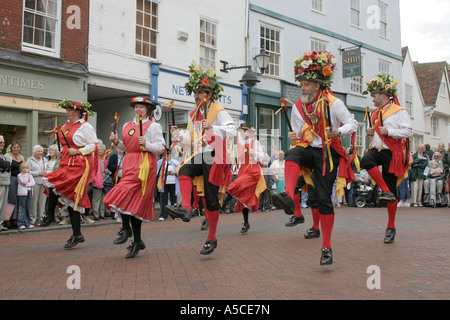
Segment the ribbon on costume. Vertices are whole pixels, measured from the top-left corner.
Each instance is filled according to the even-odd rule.
[[[56,135],[58,150],[59,151],[61,151],[61,144],[59,138],[59,131],[61,131],[61,126],[58,126],[52,130],[48,131],[43,131],[46,133],[50,133],[50,136],[52,136]]]
[[[120,118],[119,113],[115,113],[114,120],[114,122],[109,126],[114,126],[114,131],[113,131],[115,134],[117,127],[118,123]],[[114,148],[114,141],[111,141],[111,146],[109,150],[107,150],[103,156],[103,159],[106,159],[113,150]]]
[[[284,113],[285,119],[288,125],[290,132],[293,132],[293,130],[289,119],[287,113],[287,102],[291,102],[289,103],[294,104],[293,102],[287,99],[283,98],[281,98],[280,101],[281,108],[276,111],[275,115],[276,115],[281,111]]]
[[[165,187],[165,177],[166,173],[165,171],[166,165],[167,151],[165,148],[163,158],[159,175],[157,182],[157,189],[160,190]]]

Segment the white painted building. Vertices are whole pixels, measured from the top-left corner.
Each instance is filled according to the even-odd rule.
[[[259,0],[251,0],[249,6],[249,63],[253,62],[252,57],[258,54],[262,45],[272,56],[270,74],[261,75],[261,82],[252,92],[251,98],[254,103],[251,107],[250,118],[259,129],[272,124],[272,128],[280,128],[279,143],[285,150],[288,146],[286,126],[281,116],[274,116],[279,104],[279,98],[298,98],[299,92],[294,77],[294,61],[307,51],[329,50],[338,59],[338,69],[334,76],[333,92],[345,102],[360,124],[357,140],[360,155],[369,144],[365,137],[366,125],[364,121],[365,106],[372,106],[372,99],[361,94],[370,80],[378,73],[388,73],[398,78],[401,88],[403,88],[399,1],[357,0],[338,1],[332,0],[285,0],[281,1]],[[342,49],[360,47],[362,55],[362,77],[343,78],[342,57]],[[399,101],[403,101],[403,93],[400,89]],[[278,133],[274,133],[272,139]]]
[[[207,2],[196,0],[184,1],[180,0],[162,1],[138,0],[90,0],[89,61],[89,100],[99,115],[98,126],[99,139],[108,140],[115,111],[120,114],[119,134],[124,122],[132,119],[133,114],[129,104],[131,97],[138,95],[149,96],[162,105],[163,114],[160,121],[166,136],[172,121],[167,115],[165,103],[174,100],[174,107],[177,125],[186,125],[188,112],[194,108],[194,98],[185,94],[184,87],[188,77],[188,67],[192,61],[214,67],[224,88],[223,98],[220,102],[230,113],[237,125],[241,113],[243,98],[243,90],[239,82],[245,70],[234,70],[228,73],[220,72],[220,60],[227,60],[231,65],[240,66],[246,63],[245,48],[247,19],[246,12],[246,1],[238,0],[221,1],[213,0]]]

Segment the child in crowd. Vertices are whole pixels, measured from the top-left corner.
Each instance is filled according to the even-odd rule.
[[[29,172],[29,166],[27,162],[22,162],[19,167],[20,171],[17,177],[18,181],[17,199],[18,207],[18,217],[17,224],[20,231],[26,228],[34,228],[34,225],[30,223],[30,212],[32,193],[32,188],[35,184],[34,178]]]
[[[431,164],[431,168],[429,174],[430,176],[435,177],[441,177],[443,175],[443,171],[441,167],[440,169],[439,163],[436,161],[432,161]]]

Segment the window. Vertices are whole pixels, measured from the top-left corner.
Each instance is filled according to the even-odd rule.
[[[388,6],[385,4],[381,2],[379,2],[379,10],[380,16],[379,14],[380,19],[380,23],[379,36],[384,38],[388,38]]]
[[[363,55],[361,55],[361,76],[357,77],[352,77],[350,81],[351,88],[351,92],[354,93],[358,94],[362,94],[363,90],[364,78],[364,72],[365,70],[364,65],[365,59]]]
[[[267,153],[270,155],[272,150],[281,150],[281,135],[280,131],[281,123],[281,119],[280,114],[276,115],[274,110],[269,108],[265,108],[259,107],[257,113],[257,128],[258,140],[260,141],[261,145],[265,147]]]
[[[446,97],[447,88],[446,83],[442,82],[440,86],[440,95],[444,97]]]
[[[215,70],[216,64],[217,39],[217,28],[216,24],[202,19],[200,21],[200,57],[199,61],[201,66],[207,69]]]
[[[323,0],[312,0],[312,10],[315,11],[322,13],[324,13],[324,5]]]
[[[357,149],[357,153],[361,158],[364,154],[364,152],[366,147],[365,142],[366,144],[366,124],[364,123],[358,123],[358,127],[356,135],[355,145]]]
[[[431,135],[435,137],[439,137],[439,119],[435,117],[431,117]]]
[[[405,100],[404,107],[410,116],[412,116],[413,98],[413,88],[411,85],[405,84]]]
[[[280,35],[281,31],[267,26],[260,26],[260,48],[265,50],[270,56],[270,59],[268,69],[268,74],[276,76],[280,76],[281,51],[281,44]]]
[[[379,60],[379,73],[387,75],[390,75],[391,73],[391,63],[383,60]]]
[[[59,58],[60,52],[60,44],[61,4],[61,0],[24,0],[23,19],[22,48],[25,51]]]
[[[136,21],[136,45],[135,52],[136,54],[155,59],[157,58],[157,48],[158,26],[158,4],[152,1],[148,0],[137,0]]]
[[[351,0],[351,24],[352,26],[361,27],[361,0]]]
[[[328,46],[328,44],[327,42],[315,39],[311,39],[311,51],[315,51],[319,52],[322,51],[327,50]]]

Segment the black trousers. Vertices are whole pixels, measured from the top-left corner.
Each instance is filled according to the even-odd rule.
[[[170,199],[171,205],[173,205],[177,203],[177,198],[175,192],[176,188],[176,184],[165,184],[164,187],[164,192],[160,193],[161,202],[160,207],[160,213],[159,217],[162,218],[167,219],[167,214],[165,211],[165,206],[168,204],[169,196],[170,193]]]
[[[196,155],[188,162],[183,165],[179,171],[179,176],[183,175],[187,176],[191,178],[203,175],[204,177],[204,192],[205,196],[206,208],[209,211],[220,211],[219,191],[219,187],[209,183],[209,176],[212,165],[212,161],[210,160],[214,158],[214,151],[212,152],[200,153]]]
[[[310,147],[296,147],[289,150],[288,151],[285,156],[285,160],[294,162],[300,166],[309,168],[312,172],[312,179],[314,183],[314,188],[308,188],[308,202],[311,206],[311,208],[318,209],[321,214],[334,214],[333,204],[331,198],[333,189],[333,185],[336,179],[340,156],[336,151],[331,150],[333,165],[333,169],[330,173],[330,166],[328,158],[323,159],[323,152],[322,148],[315,148],[308,146]],[[326,170],[325,175],[322,175],[323,165],[323,161],[326,161]],[[285,176],[289,175],[289,172],[285,172]]]
[[[364,169],[369,170],[373,168],[381,165],[382,169],[381,173],[384,180],[390,191],[397,197],[397,188],[396,184],[397,182],[397,178],[393,173],[389,173],[389,169],[392,158],[392,152],[388,149],[383,149],[379,152],[377,148],[372,148],[364,155],[361,161],[361,168]]]

